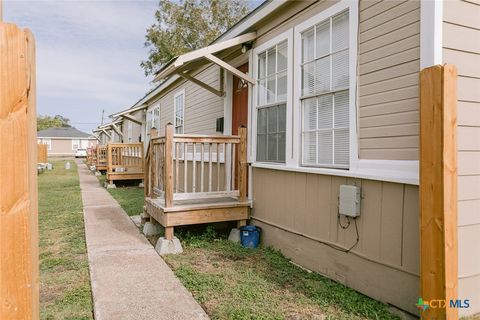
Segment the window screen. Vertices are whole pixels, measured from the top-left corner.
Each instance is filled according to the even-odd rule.
[[[301,65],[302,75],[301,94],[302,120],[302,164],[307,165],[333,167],[348,167],[349,163],[349,19],[348,11],[336,15],[316,25],[302,33],[301,40],[302,50]]]
[[[257,161],[285,163],[286,125],[287,74],[288,65],[287,62],[287,41],[284,41],[258,54],[257,87],[257,99],[256,103],[257,113]]]

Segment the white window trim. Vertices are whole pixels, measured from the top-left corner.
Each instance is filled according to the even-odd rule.
[[[173,99],[173,118],[174,132],[176,129],[176,107],[175,102],[177,97],[183,95],[183,105],[182,116],[183,120],[182,127],[182,134],[185,133],[185,116],[186,102],[186,98],[185,89],[183,89],[181,90],[176,92]]]
[[[262,163],[275,166],[286,166],[293,164],[293,139],[292,134],[293,114],[292,101],[293,79],[293,29],[290,29],[262,44],[252,50],[251,66],[252,74],[254,79],[258,79],[258,54],[282,42],[287,41],[287,85],[286,114],[286,134],[285,157],[285,163],[267,162],[260,162],[256,161],[257,145],[257,85],[252,89],[254,90],[249,89],[251,93],[252,98],[250,102],[251,126],[251,135],[252,137],[250,141],[251,147],[250,158],[252,162],[258,163]]]
[[[379,160],[359,159],[358,150],[358,121],[357,107],[358,100],[357,81],[358,9],[358,2],[341,0],[343,1],[333,5],[317,15],[309,19],[253,50],[250,60],[255,79],[257,70],[256,54],[281,41],[281,37],[293,32],[293,42],[289,40],[288,46],[289,50],[289,76],[294,73],[295,85],[289,80],[289,90],[294,90],[292,99],[291,92],[287,92],[287,123],[286,164],[256,162],[256,90],[252,90],[249,109],[251,117],[249,159],[253,167],[319,174],[349,177],[418,185],[419,181],[419,162],[407,160]],[[302,145],[301,136],[301,109],[299,104],[301,92],[299,81],[301,74],[299,60],[301,56],[301,32],[326,19],[346,9],[349,9],[349,22],[350,26],[349,53],[350,71],[349,97],[351,102],[350,107],[350,162],[348,170],[342,169],[300,166]],[[291,51],[294,45],[295,53]]]
[[[47,144],[47,150],[51,150],[51,143],[52,143],[51,139],[47,139],[41,138],[39,142],[39,143],[43,144]]]
[[[80,148],[81,148],[81,139],[73,139],[71,140],[72,150],[75,151]],[[77,144],[77,148],[74,148],[74,144],[76,144],[73,142],[78,142]]]
[[[352,167],[355,167],[355,163],[358,159],[357,108],[357,43],[358,21],[358,3],[353,1],[342,1],[335,4],[313,17],[305,21],[294,27],[295,39],[296,46],[294,56],[294,71],[296,80],[294,94],[294,108],[295,112],[294,117],[296,126],[293,134],[297,137],[297,149],[295,163],[301,165],[302,135],[302,116],[300,103],[301,93],[301,65],[300,63],[302,54],[301,41],[301,37],[303,32],[317,24],[345,10],[349,9],[349,99],[350,103],[349,122],[349,144],[350,148],[349,153],[349,171]],[[341,169],[327,168],[330,170],[347,170]],[[316,169],[321,167],[314,167]]]

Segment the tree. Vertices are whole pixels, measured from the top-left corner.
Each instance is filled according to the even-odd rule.
[[[147,29],[145,47],[149,48],[149,52],[148,59],[141,62],[141,66],[144,70],[146,75],[154,74],[159,68],[176,56],[208,45],[212,42],[220,35],[227,30],[248,13],[248,2],[244,0],[181,0],[177,1],[167,0],[160,0],[159,7],[156,11],[155,15],[156,23]]]
[[[65,127],[71,127],[69,123],[70,120],[60,115],[56,115],[53,117],[47,115],[41,116],[43,115],[39,115],[37,118],[37,131],[43,130],[48,128]]]

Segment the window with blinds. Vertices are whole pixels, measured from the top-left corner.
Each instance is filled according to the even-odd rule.
[[[302,51],[301,64],[301,96],[302,122],[302,164],[309,166],[348,168],[349,162],[349,18],[348,11],[336,15],[308,29],[301,34],[301,47]]]
[[[262,52],[257,55],[257,99],[256,103],[257,115],[257,122],[256,161],[271,162],[285,163],[286,131],[286,111],[287,89],[287,54],[287,40],[280,43]]]
[[[179,134],[183,134],[184,132],[184,94],[183,92],[176,95],[175,94],[174,101],[174,110],[175,114],[174,117],[175,133]]]

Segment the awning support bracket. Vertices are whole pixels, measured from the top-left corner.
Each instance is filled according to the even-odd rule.
[[[117,124],[112,123],[111,126],[112,124],[112,129],[120,136],[123,138],[123,134],[116,125]]]
[[[237,69],[219,58],[213,55],[208,53],[209,54],[205,54],[205,58],[209,60],[213,63],[217,65],[236,76],[239,78],[244,80],[248,82],[253,85],[255,84],[255,80],[253,78]]]
[[[181,72],[177,74],[183,78],[194,83],[203,88],[207,90],[220,97],[223,97],[224,95],[223,87],[221,90],[218,90],[207,84],[199,80],[187,73]]]
[[[120,116],[139,125],[142,125],[142,122],[136,119],[128,114],[123,114]]]

